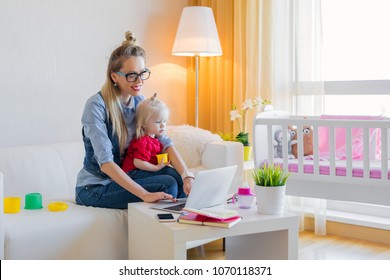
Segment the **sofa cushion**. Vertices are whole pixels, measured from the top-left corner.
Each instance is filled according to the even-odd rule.
[[[7,259],[36,259],[40,260],[57,259],[127,259],[128,255],[128,244],[127,211],[121,210],[98,208],[82,206],[77,205],[70,200],[60,200],[68,204],[68,209],[61,212],[52,212],[48,210],[47,206],[52,200],[43,202],[43,209],[35,210],[29,210],[21,209],[20,213],[4,215],[5,233],[5,250],[4,257]]]
[[[85,153],[84,146],[82,141],[77,141],[75,142],[69,142],[63,143],[51,144],[52,147],[55,148],[61,160],[67,180],[68,192],[68,196],[74,196],[75,187],[76,185],[77,175],[83,166],[83,162]]]
[[[84,154],[82,142],[76,142],[52,145],[37,145],[0,148],[0,170],[3,174],[4,178],[4,196],[19,196],[23,199],[27,193],[37,192],[42,194],[43,199],[51,199],[74,196],[75,183],[77,171],[81,169]]]

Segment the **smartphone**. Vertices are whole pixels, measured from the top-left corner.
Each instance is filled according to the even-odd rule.
[[[157,217],[160,222],[174,222],[175,220],[174,216],[172,214],[166,213],[159,213],[161,214],[157,214]]]

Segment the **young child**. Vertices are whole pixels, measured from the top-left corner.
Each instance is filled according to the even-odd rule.
[[[179,173],[174,168],[170,166],[170,162],[165,163],[162,161],[158,163],[156,155],[162,153],[163,153],[163,145],[157,138],[165,133],[166,133],[166,127],[169,114],[169,110],[163,102],[157,99],[157,95],[156,92],[152,98],[144,100],[138,105],[136,113],[136,135],[129,145],[124,159],[122,165],[122,169],[133,179],[138,179],[158,175],[162,175],[171,176],[175,178],[177,182],[178,188],[177,198],[182,198],[186,196],[183,190],[183,181]]]

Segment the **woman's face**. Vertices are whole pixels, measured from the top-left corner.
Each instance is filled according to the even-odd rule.
[[[127,98],[125,97],[135,96],[139,95],[143,84],[143,80],[137,75],[135,81],[128,82],[124,75],[129,74],[133,74],[133,75],[129,75],[134,77],[134,73],[135,74],[139,74],[145,70],[145,59],[141,56],[132,56],[125,60],[122,66],[119,70],[123,75],[116,73],[112,73],[111,76],[113,80],[118,86],[120,90],[122,97]]]

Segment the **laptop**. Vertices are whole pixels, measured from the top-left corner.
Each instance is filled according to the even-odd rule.
[[[157,204],[150,208],[175,213],[183,213],[183,207],[197,209],[208,208],[222,205],[226,200],[226,195],[229,189],[237,168],[237,165],[207,170],[197,172],[196,177],[189,196],[185,199],[181,199],[176,203],[164,201]]]

